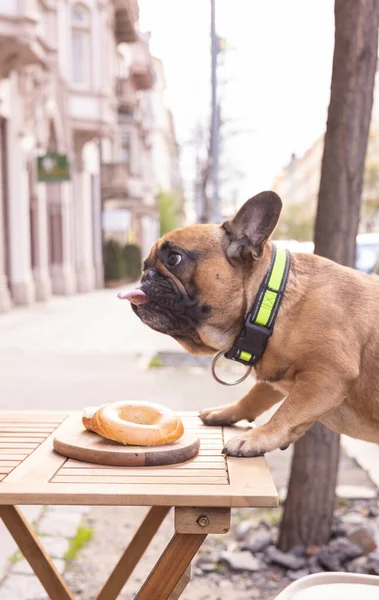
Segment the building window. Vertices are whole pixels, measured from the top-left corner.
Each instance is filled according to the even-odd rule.
[[[91,55],[90,48],[91,39],[90,22],[90,11],[84,6],[79,4],[75,4],[72,9],[71,17],[72,33],[72,44],[71,48],[72,58],[72,81],[75,86],[84,87],[89,87],[91,78],[90,75]]]
[[[122,131],[119,133],[120,155],[120,161],[125,164],[130,168],[130,151],[131,147],[130,140],[130,133],[128,132]]]

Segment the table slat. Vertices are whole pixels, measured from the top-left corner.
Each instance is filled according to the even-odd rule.
[[[174,465],[170,465],[164,468],[169,468],[170,470],[183,471],[191,470],[210,469],[218,471],[225,471],[226,469],[225,461],[201,462],[195,460],[184,463],[179,463]],[[64,472],[68,470],[85,469],[93,469],[93,468],[106,470],[111,468],[119,471],[128,467],[117,466],[111,467],[107,465],[98,465],[98,464],[82,462],[68,459],[61,468],[61,472]],[[163,468],[158,466],[156,467],[144,467],[144,470],[148,468],[149,472],[159,471]],[[141,469],[137,468],[139,472]]]
[[[35,443],[23,442],[1,442],[0,440],[0,448],[3,449],[21,449],[19,450],[26,449],[34,449],[39,445]]]
[[[89,470],[88,468],[80,469],[77,468],[73,469],[68,468],[60,470],[59,475],[81,477],[85,477],[95,475],[106,477],[108,481],[108,476],[149,477],[154,476],[184,477],[194,477],[198,478],[205,477],[222,477],[227,479],[227,475],[225,470],[221,469],[216,470],[212,469],[185,469],[179,470],[166,467],[158,468],[160,467],[150,468],[151,467],[138,468],[118,467],[98,468],[96,464],[93,469]]]
[[[133,477],[123,476],[93,476],[89,474],[84,476],[82,475],[77,477],[73,476],[57,475],[53,478],[52,483],[72,483],[83,484],[94,483],[107,484],[112,483],[131,484],[136,485],[145,484],[149,485],[160,484],[180,485],[180,484],[203,485],[217,484],[220,485],[224,484],[227,485],[229,481],[224,477],[205,477],[200,480],[192,477],[184,476],[179,476],[174,474],[170,477],[166,476],[162,477],[159,476],[155,477],[151,476],[149,477],[137,476]]]

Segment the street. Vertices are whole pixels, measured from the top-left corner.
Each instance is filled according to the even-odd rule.
[[[184,352],[179,344],[169,337],[155,332],[142,324],[132,311],[129,303],[118,300],[117,295],[118,290],[111,289],[67,298],[54,298],[47,304],[37,304],[28,309],[18,309],[7,315],[0,316],[0,409],[81,409],[87,405],[94,405],[126,399],[134,399],[159,402],[178,410],[197,410],[209,405],[231,401],[241,396],[250,384],[242,385],[232,388],[221,386],[213,380],[209,372],[202,369],[171,370],[156,368],[148,369],[151,358],[159,351]]]

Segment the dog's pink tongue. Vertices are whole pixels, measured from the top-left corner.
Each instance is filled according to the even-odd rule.
[[[124,299],[129,300],[132,304],[139,305],[144,304],[150,301],[150,297],[146,294],[140,289],[136,289],[128,293],[121,292],[117,295],[120,299]]]

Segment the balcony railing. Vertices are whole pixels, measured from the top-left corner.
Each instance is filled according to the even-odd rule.
[[[139,17],[139,9],[137,0],[114,0],[115,8],[115,33],[117,42],[119,43],[123,42],[128,43],[135,42],[138,38],[138,36],[135,25]]]
[[[43,64],[46,60],[48,51],[53,49],[48,44],[46,39],[42,39],[44,30],[43,25],[44,14],[39,2],[35,0],[0,0],[0,45],[2,50],[0,54],[0,66],[3,76],[7,76],[8,72],[8,68],[20,68],[35,63]]]
[[[133,56],[130,68],[130,76],[133,80],[138,90],[147,90],[152,88],[155,79],[151,56],[150,54],[148,42],[140,37],[137,43],[133,47]]]
[[[128,110],[132,110],[136,107],[137,101],[137,97],[136,88],[133,81],[130,77],[118,77],[116,81],[116,94],[118,102],[119,107]]]

